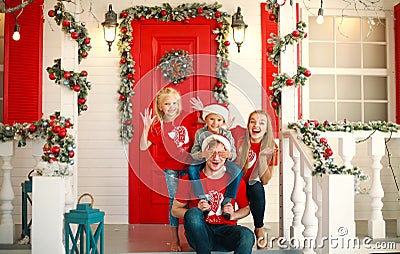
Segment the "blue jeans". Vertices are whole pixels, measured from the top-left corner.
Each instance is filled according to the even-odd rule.
[[[181,178],[185,175],[187,174],[187,170],[176,170],[164,169],[164,170],[168,192],[169,198],[170,196],[169,209],[169,216],[170,226],[173,227],[178,227],[179,223],[179,222],[178,218],[174,217],[171,212],[173,201],[177,191],[179,182],[179,178]]]
[[[238,225],[215,225],[206,223],[202,212],[198,207],[188,209],[184,217],[184,224],[187,240],[190,246],[196,250],[196,253],[203,254],[209,254],[213,251],[233,251],[237,254],[251,254],[253,245],[255,241],[253,232],[248,228]]]
[[[254,185],[247,184],[246,192],[248,200],[249,200],[251,213],[253,217],[254,223],[255,228],[262,228],[264,225],[263,220],[264,222],[264,215],[266,202],[265,201],[265,191],[263,186],[262,183],[257,181]]]
[[[240,183],[243,173],[240,167],[235,163],[226,159],[226,168],[227,172],[230,176],[229,180],[229,184],[226,189],[224,196],[227,198],[235,199]],[[200,172],[205,166],[205,162],[203,163],[189,165],[188,170],[188,175],[192,185],[193,191],[195,196],[201,198],[205,198],[203,187],[200,178]],[[227,202],[223,202],[224,205]]]

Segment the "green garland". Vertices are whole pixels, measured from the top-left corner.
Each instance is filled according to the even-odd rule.
[[[61,59],[54,59],[55,64],[53,66],[46,69],[49,74],[49,79],[54,81],[57,85],[63,85],[78,93],[78,102],[77,100],[78,108],[78,113],[79,115],[82,111],[86,111],[88,107],[87,108],[86,101],[87,103],[88,90],[90,90],[92,85],[91,82],[87,81],[87,75],[88,75],[86,71],[81,71],[80,73],[76,73],[72,71],[66,71],[61,69]]]
[[[314,163],[314,168],[311,175],[334,174],[347,174],[355,176],[356,187],[356,191],[359,191],[358,182],[367,180],[368,176],[364,174],[362,170],[356,167],[350,168],[345,168],[345,166],[340,166],[334,164],[332,156],[333,152],[328,143],[326,137],[321,137],[320,132],[330,131],[351,132],[358,130],[373,130],[385,132],[396,132],[400,129],[400,125],[393,123],[381,121],[375,121],[367,123],[355,122],[333,122],[325,121],[321,124],[315,120],[301,120],[297,122],[288,124],[288,128],[296,130],[304,144],[311,148],[313,153]]]
[[[175,85],[182,82],[190,76],[194,72],[193,67],[193,59],[187,51],[181,50],[177,50],[172,49],[172,50],[167,52],[160,60],[158,65],[155,69],[161,69],[164,78],[171,83],[175,84]]]
[[[74,138],[71,134],[68,134],[68,129],[72,128],[73,126],[70,119],[65,117],[61,116],[59,112],[55,112],[55,114],[51,115],[49,119],[41,119],[38,121],[30,123],[16,123],[13,125],[5,125],[0,122],[0,142],[7,142],[15,140],[18,141],[18,147],[22,147],[26,145],[26,140],[35,140],[39,138],[46,140],[43,150],[42,160],[46,162],[54,162],[56,161],[64,163],[74,164],[73,158],[75,154],[74,149],[76,149]]]
[[[130,52],[133,41],[131,24],[132,20],[144,21],[149,19],[153,19],[166,22],[181,22],[185,24],[190,23],[190,20],[197,17],[204,17],[208,19],[215,19],[217,22],[216,28],[212,31],[216,36],[216,40],[218,44],[216,64],[216,75],[217,81],[213,89],[214,95],[218,103],[228,103],[228,98],[226,86],[228,84],[227,75],[229,70],[228,49],[230,43],[227,39],[229,29],[228,14],[219,10],[222,6],[217,3],[209,5],[205,3],[182,4],[173,8],[169,3],[163,3],[162,6],[156,6],[152,7],[144,6],[136,6],[123,10],[120,14],[121,21],[119,34],[120,38],[118,43],[120,55],[120,75],[121,79],[119,91],[119,108],[121,116],[121,125],[120,135],[124,142],[130,142],[134,133],[132,123],[132,105],[129,98],[134,95],[133,88],[135,82],[134,77],[135,71],[134,69],[135,63]]]
[[[58,25],[62,25],[62,30],[66,34],[70,34],[71,38],[77,41],[78,45],[78,62],[80,63],[82,59],[87,57],[88,53],[91,48],[91,41],[86,27],[84,22],[80,23],[76,21],[73,15],[65,10],[65,7],[62,2],[64,0],[58,0],[57,4],[54,6],[54,10],[48,10],[48,16],[54,18],[57,24]]]
[[[307,79],[307,78],[311,76],[311,72],[307,69],[305,67],[299,66],[297,68],[297,73],[291,77],[286,73],[280,74],[273,73],[274,80],[269,88],[270,90],[269,92],[270,96],[271,106],[276,110],[276,114],[279,115],[279,108],[281,104],[281,94],[283,87],[288,86],[292,86],[296,87],[299,85],[304,86]]]

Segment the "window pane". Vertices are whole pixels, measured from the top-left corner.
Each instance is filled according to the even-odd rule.
[[[364,79],[364,96],[366,100],[387,100],[387,78],[385,77],[365,76]]]
[[[361,121],[361,103],[349,102],[341,102],[339,103],[338,104],[338,120],[342,120],[346,119],[348,121]]]
[[[310,43],[310,53],[309,58],[310,66],[315,67],[334,67],[334,44],[332,43]],[[321,52],[323,52],[323,56],[322,57]]]
[[[386,40],[385,19],[375,19],[371,18],[371,19],[373,23],[370,23],[367,18],[363,18],[362,31],[363,37],[363,41],[368,42],[385,42]],[[374,24],[374,25],[371,24],[375,23]]]
[[[387,104],[385,103],[365,103],[365,113],[364,120],[365,122],[372,121],[380,120],[383,121],[387,121]]]
[[[309,31],[313,31],[313,32],[309,34],[309,39],[312,40],[329,41],[333,41],[334,37],[334,33],[333,27],[334,29],[333,21],[333,17],[324,17],[324,23],[322,24],[317,24],[316,21],[316,17],[314,16],[310,16],[309,19]]]
[[[361,77],[359,76],[338,76],[337,84],[338,88],[338,99],[355,99],[360,100],[361,98]]]
[[[371,45],[365,44],[363,48],[363,58],[364,56],[363,62],[364,68],[386,68],[386,46],[384,45]]]
[[[311,102],[310,105],[310,119],[316,119],[321,121],[326,120],[330,120],[335,119],[335,106],[334,102]]]
[[[337,63],[337,67],[344,68],[360,68],[361,66],[361,48],[360,44],[338,44],[337,47],[336,55]],[[322,52],[324,51],[319,51]]]
[[[336,35],[336,40],[338,41],[353,42],[360,42],[361,40],[361,29],[360,18],[353,18],[339,17],[337,18],[336,19],[336,28],[337,26]]]
[[[333,99],[336,97],[335,96],[334,75],[314,75],[310,78],[309,83],[310,87],[309,91],[309,95],[310,99]]]

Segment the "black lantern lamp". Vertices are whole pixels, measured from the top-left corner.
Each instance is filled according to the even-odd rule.
[[[104,32],[104,38],[107,43],[109,47],[109,51],[111,51],[111,46],[116,36],[116,30],[118,25],[117,20],[117,15],[112,9],[112,4],[109,4],[109,10],[105,15],[105,20],[102,24]]]
[[[244,23],[243,18],[243,17],[241,14],[241,8],[239,7],[237,7],[237,11],[232,17],[232,22],[231,26],[233,30],[233,39],[237,45],[238,49],[238,52],[240,52],[240,48],[245,38],[245,32],[248,25]]]

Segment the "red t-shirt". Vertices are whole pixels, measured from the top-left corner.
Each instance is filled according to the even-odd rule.
[[[261,146],[261,142],[257,143],[254,143],[250,142],[250,146],[248,154],[248,168],[246,172],[243,177],[243,179],[247,184],[249,181],[249,179],[252,172],[258,160],[258,158],[260,151]]]
[[[207,223],[212,224],[229,224],[234,225],[238,222],[235,220],[226,220],[222,214],[221,203],[224,198],[224,194],[230,177],[229,174],[225,173],[224,176],[219,179],[211,179],[206,177],[202,170],[200,174],[200,179],[204,179],[202,181],[204,192],[209,198],[211,205],[211,210],[208,215],[205,219]],[[178,186],[178,190],[176,196],[177,201],[183,203],[187,203],[189,208],[193,207],[197,207],[199,200],[194,195],[190,184],[188,180],[188,176],[186,174],[181,180]],[[245,183],[241,180],[238,190],[237,194],[236,199],[231,201],[234,207],[236,202],[238,206],[240,208],[249,205],[248,200],[246,194],[246,188]]]
[[[193,140],[194,134],[197,129],[198,113],[194,112],[190,114],[184,114],[183,112],[172,122],[164,122],[162,125],[158,122],[152,125],[148,133],[148,139],[152,144],[151,155],[161,170],[167,169],[174,170],[186,170],[191,158],[190,151],[193,144]]]

